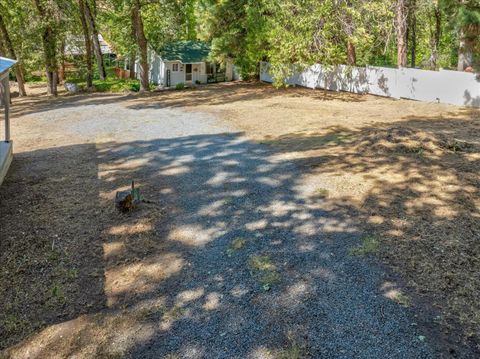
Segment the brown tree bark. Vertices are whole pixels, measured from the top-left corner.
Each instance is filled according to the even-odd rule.
[[[149,91],[149,78],[148,57],[147,40],[144,33],[144,29],[140,11],[140,4],[139,0],[134,0],[131,12],[132,21],[135,31],[135,35],[138,47],[140,54],[139,68],[140,82],[140,92],[144,92]]]
[[[0,15],[0,29],[2,40],[6,50],[7,56],[17,61],[16,53],[11,40],[5,23],[1,14]],[[23,68],[20,61],[15,66],[15,73],[17,82],[19,89],[19,96],[27,96],[25,88],[25,83],[24,79]]]
[[[64,37],[61,42],[61,46],[60,63],[60,70],[57,70],[57,76],[59,83],[63,83],[65,80],[65,48],[66,44],[65,39]]]
[[[406,5],[407,0],[397,0],[396,9],[396,21],[397,43],[397,67],[406,67],[407,63],[407,3]]]
[[[416,0],[410,0],[409,13],[410,30],[411,38],[411,67],[414,68],[416,67],[416,49],[417,43],[416,32],[417,28],[416,9]]]
[[[35,0],[35,5],[44,23],[46,24],[42,34],[42,42],[44,50],[44,58],[46,70],[47,84],[47,95],[57,96],[57,86],[58,82],[57,75],[57,66],[58,68],[57,59],[56,34],[50,21],[53,16],[50,11],[47,11],[43,6],[40,0]]]
[[[480,32],[480,29],[475,26],[469,25],[460,30],[460,34],[458,56],[458,63],[457,67],[458,71],[464,71],[468,67],[473,65],[473,60],[474,56],[473,53],[476,43],[477,33]]]
[[[356,65],[356,60],[357,62],[356,56],[356,52],[355,45],[349,40],[348,39],[347,46],[347,59],[348,65]]]
[[[136,76],[135,71],[135,67],[136,53],[133,49],[130,53],[129,58],[129,78],[131,79],[135,79]]]
[[[129,56],[129,78],[131,79],[135,79],[136,77],[135,68],[135,64],[137,53],[135,46],[135,45],[131,45],[131,50]],[[131,30],[132,40],[134,44],[138,43],[137,42],[136,37],[136,28],[134,18],[132,12],[132,23]]]
[[[437,66],[438,58],[438,47],[440,42],[441,30],[441,14],[438,2],[435,5],[434,13],[435,21],[435,28],[431,41],[431,48],[432,52],[430,62],[430,66],[431,70],[436,70]]]
[[[99,77],[102,81],[106,79],[106,73],[103,60],[99,39],[98,32],[93,14],[88,1],[85,1],[84,4],[85,13],[85,17],[90,27],[90,30],[92,35],[92,39],[93,47],[97,63],[99,73]]]
[[[85,4],[84,0],[78,0],[80,20],[81,22],[84,38],[87,72],[86,76],[87,88],[93,88],[93,68],[92,53],[92,49],[91,38],[87,22],[85,15]]]

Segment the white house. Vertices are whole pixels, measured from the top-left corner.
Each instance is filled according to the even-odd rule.
[[[234,76],[233,71],[233,64],[230,60],[223,64],[219,64],[209,61],[210,45],[207,43],[199,41],[180,41],[167,44],[157,51],[150,51],[149,56],[149,78],[151,83],[166,87],[173,87],[179,84],[201,84],[228,81],[232,81]],[[136,65],[137,75],[139,74],[137,61]]]

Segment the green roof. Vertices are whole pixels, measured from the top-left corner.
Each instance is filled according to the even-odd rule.
[[[210,46],[208,43],[200,41],[179,41],[170,43],[169,43],[162,47],[158,52],[164,61],[174,61],[178,60],[184,63],[207,62],[210,51]]]

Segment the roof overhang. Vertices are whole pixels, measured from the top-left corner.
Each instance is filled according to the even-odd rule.
[[[182,62],[182,60],[176,59],[170,60],[172,59],[162,59],[163,62],[177,62],[185,65],[186,64],[201,64],[209,61],[206,60],[204,61],[188,62]]]
[[[15,65],[17,61],[8,58],[0,57],[0,80],[1,80],[7,76],[8,76],[9,69]]]

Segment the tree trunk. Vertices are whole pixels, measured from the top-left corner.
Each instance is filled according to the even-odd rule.
[[[50,95],[57,96],[57,66],[55,33],[51,27],[47,26],[42,36],[42,40],[44,48],[44,54],[46,66],[47,86],[47,94]]]
[[[3,43],[5,47],[7,53],[9,57],[15,60],[17,59],[16,54],[4,21],[2,16],[0,13],[0,31],[3,39]],[[15,70],[16,80],[18,85],[19,91],[19,96],[27,96],[25,88],[25,84],[23,72],[23,68],[20,61],[15,66]]]
[[[417,22],[416,15],[416,0],[411,0],[410,9],[410,17],[411,39],[411,67],[414,68],[416,67],[416,48],[417,44],[416,33]]]
[[[440,9],[438,4],[439,3],[435,4],[434,14],[435,18],[435,29],[434,33],[432,37],[431,47],[432,47],[431,61],[430,62],[431,70],[436,70],[437,66],[438,58],[438,49],[440,41],[441,31],[441,14]]]
[[[406,0],[397,0],[396,9],[396,15],[397,49],[397,63],[398,67],[406,67],[407,63],[407,11]]]
[[[136,52],[133,50],[131,50],[129,57],[129,75],[130,79],[135,79],[136,75],[135,74],[135,68]]]
[[[138,47],[140,54],[139,68],[140,82],[140,92],[149,91],[149,76],[148,59],[147,44],[147,40],[144,33],[143,22],[141,17],[139,0],[135,0],[132,9],[132,21],[135,31],[136,39]]]
[[[65,38],[62,38],[61,45],[61,50],[60,65],[60,69],[61,70],[57,71],[57,76],[59,83],[63,83],[65,79],[65,47],[66,45]]]
[[[85,5],[84,0],[78,0],[79,9],[79,13],[82,27],[84,37],[85,51],[87,71],[86,80],[87,84],[87,88],[93,88],[93,73],[92,48],[91,39],[87,22],[85,15]]]
[[[46,70],[47,84],[47,95],[57,96],[57,57],[56,38],[56,34],[50,22],[50,18],[48,21],[44,20],[54,15],[48,14],[44,8],[40,0],[35,0],[35,4],[38,11],[43,21],[47,24],[44,29],[42,35],[42,42],[44,50],[44,57]]]
[[[130,79],[135,79],[136,77],[135,68],[135,64],[137,53],[136,46],[135,44],[137,43],[136,36],[136,27],[135,22],[136,24],[135,18],[133,14],[133,8],[132,10],[132,14],[131,33],[133,44],[130,46],[131,50],[129,56],[129,75]]]
[[[458,71],[464,71],[468,67],[473,65],[473,50],[475,46],[473,38],[469,33],[468,27],[462,29],[460,33],[459,47],[458,54],[458,63],[457,67]]]
[[[93,47],[97,63],[99,73],[99,77],[102,81],[106,79],[106,73],[103,61],[103,58],[101,50],[98,31],[96,27],[95,20],[91,11],[90,6],[88,2],[84,2],[85,16],[88,22],[92,36]]]
[[[356,52],[355,45],[349,40],[348,39],[347,46],[347,59],[348,65],[356,65]]]

